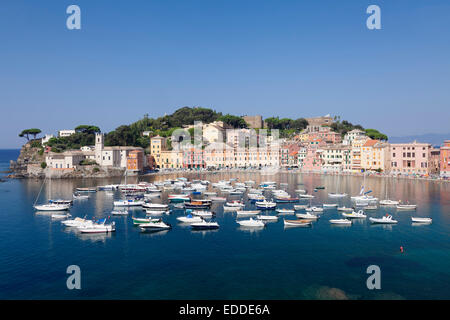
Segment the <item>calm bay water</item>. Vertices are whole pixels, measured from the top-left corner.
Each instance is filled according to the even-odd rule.
[[[366,186],[373,190],[373,195],[383,199],[388,188],[389,198],[407,200],[418,205],[417,213],[397,212],[393,209],[368,210],[368,216],[380,216],[388,212],[400,223],[392,226],[370,225],[368,221],[358,221],[349,227],[329,225],[328,220],[341,217],[336,210],[326,210],[318,221],[310,228],[284,228],[282,218],[276,223],[269,223],[265,229],[251,232],[237,226],[235,213],[223,213],[222,204],[214,204],[211,210],[216,211],[220,229],[216,231],[193,232],[189,227],[180,226],[175,219],[184,212],[176,211],[162,219],[173,225],[172,230],[155,233],[141,233],[132,224],[131,217],[114,217],[117,233],[105,235],[81,235],[64,227],[48,215],[36,214],[32,206],[42,184],[42,180],[10,180],[0,184],[0,299],[268,299],[313,299],[346,297],[352,299],[450,299],[450,187],[448,183],[394,179],[366,178]],[[241,180],[289,182],[288,190],[292,195],[295,189],[304,188],[309,191],[322,184],[327,189],[316,192],[313,204],[336,202],[326,196],[335,190],[338,176],[283,173],[271,176],[263,176],[247,173],[220,173],[203,175],[185,174],[189,178],[199,178],[215,181],[237,177]],[[113,198],[99,191],[89,199],[76,201],[71,211],[72,216],[104,217],[110,214],[113,200],[121,197],[117,191]],[[119,183],[119,179],[102,180],[54,180],[43,187],[39,202],[45,201],[50,194],[54,198],[70,198],[75,187]],[[67,290],[66,285],[66,267],[73,264],[81,266],[82,290]],[[368,291],[366,268],[373,263],[381,267],[381,290]],[[339,179],[339,190],[355,196],[359,191],[363,178],[345,176]],[[8,169],[9,160],[17,158],[18,152],[2,150],[0,154],[0,171]],[[434,218],[431,225],[413,226],[410,220],[411,215]],[[177,177],[165,175],[148,177],[143,180],[151,181]],[[142,210],[134,210],[132,215],[143,216]],[[340,203],[350,206],[350,199],[346,198]],[[404,253],[400,253],[399,246],[404,246]],[[291,203],[279,207],[292,207]]]

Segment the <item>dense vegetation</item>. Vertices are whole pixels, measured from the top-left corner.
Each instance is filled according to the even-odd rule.
[[[242,117],[228,114],[224,115],[211,109],[199,107],[182,107],[170,115],[166,115],[156,118],[150,118],[147,114],[141,119],[129,125],[122,125],[105,135],[105,146],[135,146],[145,148],[149,147],[149,136],[143,136],[143,132],[148,131],[150,136],[159,135],[165,137],[171,137],[173,131],[188,125],[193,125],[195,121],[200,121],[204,123],[208,123],[216,121],[222,121],[234,128],[245,128],[249,127]],[[67,137],[59,137],[50,139],[47,145],[51,147],[53,151],[60,152],[70,149],[78,149],[84,146],[95,145],[95,133],[100,132],[100,128],[92,125],[81,125],[75,128],[76,133]],[[269,132],[273,129],[280,129],[280,137],[285,138],[290,137],[306,128],[309,123],[303,118],[293,119],[287,118],[271,117],[264,120]],[[356,129],[365,130],[368,136],[374,139],[387,140],[387,136],[374,129],[365,129],[360,125],[354,125],[346,120],[340,121],[339,117],[335,117],[335,122],[331,125],[331,129],[344,135],[349,131]],[[28,129],[21,132],[19,136],[30,139],[30,135],[35,137],[42,131],[38,129]],[[189,132],[193,139],[193,128]],[[169,149],[171,144],[169,139],[168,143]]]

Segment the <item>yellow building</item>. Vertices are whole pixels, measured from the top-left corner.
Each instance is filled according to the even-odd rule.
[[[160,168],[171,169],[179,169],[183,168],[183,153],[182,151],[178,151],[172,150],[173,151],[163,150],[160,154],[160,161],[161,159],[160,165],[159,163]]]
[[[368,171],[380,171],[384,172],[390,170],[390,149],[388,143],[383,143],[378,140],[369,139],[362,145],[361,150],[361,169]]]
[[[159,136],[152,137],[150,140],[150,153],[153,157],[155,161],[156,166],[161,168],[162,163],[161,156],[161,152],[166,150],[166,138],[162,137],[158,135]]]
[[[362,137],[354,139],[351,143],[351,171],[354,172],[361,172],[362,167],[361,164],[361,152],[362,146],[366,143],[369,138],[367,137]]]

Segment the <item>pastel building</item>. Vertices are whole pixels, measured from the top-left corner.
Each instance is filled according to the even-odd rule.
[[[321,170],[324,172],[341,172],[345,170],[348,171],[351,167],[351,159],[350,155],[351,149],[349,146],[345,146],[341,144],[336,145],[332,145],[321,148],[322,152],[321,153],[322,165]]]
[[[368,139],[362,146],[360,151],[361,157],[361,169],[368,171],[373,171],[390,172],[390,144],[382,142],[378,140]]]
[[[450,140],[446,140],[443,145],[440,149],[440,173],[441,177],[443,177],[450,178]]]
[[[159,136],[152,137],[150,140],[150,155],[152,155],[157,168],[161,168],[162,164],[161,153],[166,150],[166,138],[162,137],[158,135]]]
[[[361,172],[362,168],[361,163],[361,149],[368,139],[368,137],[359,137],[361,138],[354,139],[351,144],[351,171],[354,172]]]
[[[391,161],[392,173],[406,175],[416,174],[417,175],[428,175],[431,173],[432,163],[432,159],[431,155],[432,145],[425,143],[419,143],[415,141],[411,143],[405,143],[391,144]]]

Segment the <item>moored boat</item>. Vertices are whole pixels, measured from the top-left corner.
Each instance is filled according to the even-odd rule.
[[[417,223],[432,223],[432,218],[428,218],[416,217],[411,217],[412,222]]]
[[[265,225],[265,223],[263,221],[259,220],[255,220],[252,218],[251,218],[247,220],[239,220],[235,221],[241,226],[248,227],[264,227]]]
[[[347,225],[351,225],[352,223],[352,221],[347,219],[333,219],[329,220],[331,224]]]
[[[284,225],[287,226],[309,226],[311,225],[311,221],[302,219],[292,220],[288,220],[284,219]]]
[[[374,223],[383,224],[395,224],[399,222],[395,220],[393,220],[391,215],[387,215],[387,213],[386,216],[381,217],[383,218],[375,218],[371,217],[369,218],[370,222]]]

